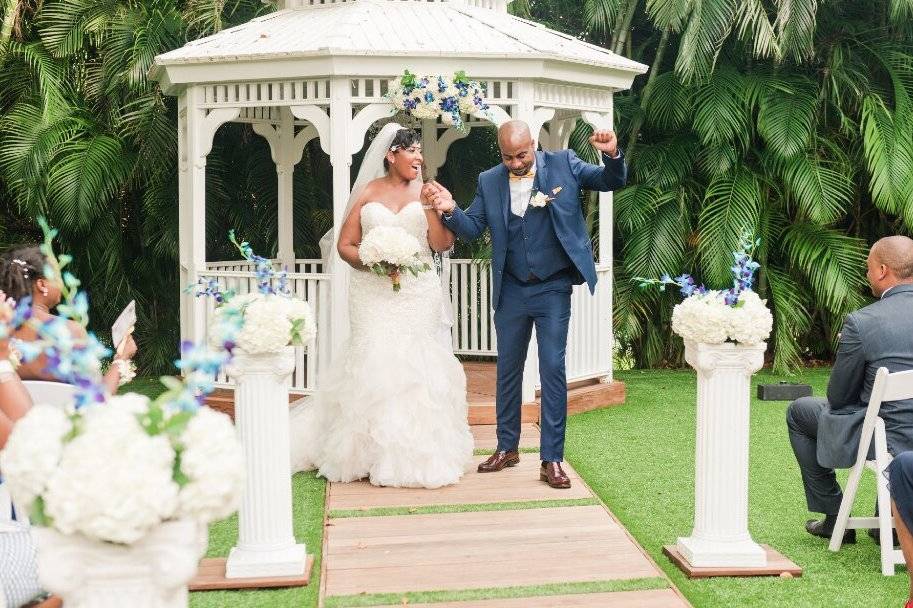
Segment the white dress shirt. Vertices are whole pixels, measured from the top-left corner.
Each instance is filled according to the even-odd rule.
[[[521,179],[511,179],[509,174],[509,183],[511,212],[518,217],[523,217],[527,209],[532,196],[534,181],[534,175],[536,170],[536,163],[534,162],[529,171],[533,176]]]

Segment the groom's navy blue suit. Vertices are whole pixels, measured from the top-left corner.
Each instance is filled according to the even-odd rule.
[[[541,460],[555,462],[563,460],[567,401],[565,358],[572,286],[586,282],[592,293],[597,279],[591,242],[580,205],[580,189],[609,191],[625,185],[626,166],[622,155],[615,159],[604,156],[604,167],[589,164],[579,159],[573,151],[556,152],[537,152],[533,192],[541,192],[554,199],[545,208],[529,206],[522,217],[511,212],[508,168],[503,164],[481,173],[475,198],[466,212],[456,207],[450,217],[444,216],[445,224],[463,240],[476,240],[488,226],[492,236],[493,304],[498,347],[496,408],[499,451],[513,451],[518,449],[521,421],[521,390],[523,369],[533,326],[537,336],[541,388]]]

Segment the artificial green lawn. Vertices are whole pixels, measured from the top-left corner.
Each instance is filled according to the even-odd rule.
[[[909,581],[901,566],[894,578],[880,575],[878,547],[863,533],[856,545],[847,545],[836,555],[826,550],[826,541],[806,535],[802,524],[813,515],[806,512],[799,471],[790,448],[785,425],[786,402],[752,402],[750,501],[750,529],[756,541],[772,545],[805,569],[801,579],[747,578],[686,579],[661,553],[662,546],[690,533],[693,501],[695,374],[685,371],[629,371],[616,374],[629,388],[626,405],[572,416],[568,423],[567,459],[697,608],[759,607],[834,608],[844,607],[887,608],[903,606]],[[311,474],[297,474],[293,480],[296,535],[317,558],[310,587],[271,591],[191,593],[192,608],[226,607],[307,608],[317,607],[325,484]],[[224,556],[236,540],[237,520],[233,518],[211,526],[209,556]],[[874,481],[868,473],[864,478],[855,512],[870,515],[874,504]],[[788,380],[812,383],[816,395],[824,395],[829,369],[814,369]],[[410,602],[478,597],[476,592],[409,597]],[[142,378],[127,389],[152,394],[157,390],[154,382]],[[382,598],[337,598],[340,606],[366,605]],[[764,371],[755,378],[754,384],[783,379]],[[499,596],[528,595],[528,590],[503,589]],[[346,512],[337,515],[354,516],[359,514]]]
[[[805,569],[801,578],[724,578],[689,580],[661,554],[663,544],[673,544],[678,536],[690,535],[693,506],[695,375],[692,371],[629,371],[616,374],[628,387],[626,405],[570,417],[566,458],[667,573],[696,608],[738,607],[887,608],[904,606],[909,580],[901,565],[893,578],[881,576],[878,548],[864,532],[855,545],[847,545],[837,554],[828,551],[824,540],[810,536],[802,529],[806,519],[815,515],[807,513],[799,471],[789,444],[785,422],[786,402],[752,402],[749,528],[755,540],[773,546]],[[874,479],[866,473],[854,512],[871,515],[874,507]],[[807,370],[790,381],[806,381],[814,387],[815,395],[824,395],[829,369]],[[785,379],[763,372],[756,377],[754,384]],[[843,485],[846,477],[845,471],[838,477]]]

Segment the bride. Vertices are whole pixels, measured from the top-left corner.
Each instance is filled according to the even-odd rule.
[[[349,288],[350,338],[314,396],[297,402],[290,413],[292,470],[316,470],[330,481],[347,482],[367,477],[373,485],[434,488],[458,482],[472,456],[473,442],[468,425],[465,375],[447,340],[441,339],[444,328],[443,297],[440,280],[434,271],[402,276],[400,292],[394,292],[389,278],[369,272],[360,262],[358,250],[362,237],[377,226],[398,226],[427,243],[424,260],[430,263],[432,250],[440,252],[451,248],[454,238],[434,210],[424,208],[420,201],[422,153],[418,134],[391,122],[382,129],[366,153],[336,245],[341,259],[353,268]]]

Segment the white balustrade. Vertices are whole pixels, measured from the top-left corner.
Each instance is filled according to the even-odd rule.
[[[611,313],[612,308],[611,267],[597,268],[599,280],[595,294],[591,295],[586,285],[575,286],[572,298],[572,309],[567,348],[567,372],[568,382],[607,377],[611,377],[612,350]],[[492,276],[489,262],[466,259],[450,259],[450,287],[453,317],[452,340],[454,352],[462,356],[497,357],[497,343],[491,304]],[[329,307],[330,275],[322,273],[323,263],[318,259],[297,259],[294,271],[287,275],[293,293],[310,304],[318,320],[318,334],[315,346],[306,352],[301,348],[296,348],[296,366],[291,387],[292,392],[309,394],[317,390],[318,357],[332,357],[327,341],[328,335],[319,329],[329,327]],[[253,264],[245,261],[209,262],[203,278],[215,278],[224,289],[232,289],[241,294],[256,291],[257,283]],[[215,304],[210,298],[198,304],[206,307],[206,322],[210,319]],[[216,379],[219,386],[231,386],[231,380],[223,373]]]

